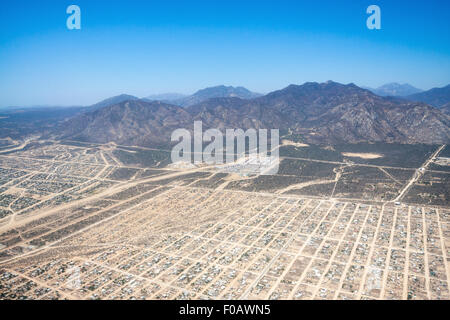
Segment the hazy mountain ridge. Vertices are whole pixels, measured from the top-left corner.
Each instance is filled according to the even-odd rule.
[[[184,98],[188,97],[188,95],[176,93],[164,93],[162,94],[158,94],[150,95],[144,98],[142,98],[142,100],[151,102],[152,101],[159,101],[163,102],[170,103],[176,100],[184,99]]]
[[[252,99],[263,95],[252,92],[245,88],[240,86],[237,87],[220,85],[221,86],[209,87],[199,90],[191,95],[187,95],[176,93],[167,93],[150,95],[146,97],[140,98],[132,95],[124,94],[119,95],[105,99],[89,107],[92,110],[96,110],[108,106],[131,100],[141,100],[149,102],[158,101],[170,104],[186,107],[214,98],[229,97],[235,97],[245,99]]]
[[[408,100],[415,101],[420,101],[426,103],[435,107],[439,108],[446,104],[450,102],[450,84],[446,86],[441,88],[434,88],[427,91],[416,94],[410,95],[406,97]]]
[[[379,87],[374,89],[375,88],[364,87],[364,88],[369,90],[375,94],[381,96],[388,96],[403,97],[418,93],[423,92],[423,90],[416,88],[409,84],[405,83],[406,84],[393,83],[389,83]]]
[[[105,99],[89,107],[89,111],[101,109],[101,108],[120,103],[125,101],[134,100],[139,100],[139,98],[138,97],[126,94],[123,94],[116,96]]]

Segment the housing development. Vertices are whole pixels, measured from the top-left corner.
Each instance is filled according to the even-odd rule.
[[[269,176],[225,171],[214,165],[173,166],[169,162],[170,152],[166,150],[68,141],[28,141],[21,145],[6,145],[0,151],[0,299],[449,299],[450,256],[450,217],[448,177],[450,148],[445,145],[423,146],[398,146],[390,149],[383,145],[362,146],[363,152],[352,146],[338,148],[309,146],[286,140],[280,150],[280,168],[278,174]],[[415,157],[409,148],[416,148]]]

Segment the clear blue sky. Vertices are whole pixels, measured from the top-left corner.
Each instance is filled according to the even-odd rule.
[[[245,86],[251,90],[264,93],[284,87],[292,83],[299,84],[308,81],[335,81],[375,87],[390,82],[407,82],[424,90],[450,84],[450,0],[423,1],[370,0],[288,1],[211,0],[205,1],[149,1],[41,0],[37,1],[3,0],[0,4],[0,106],[17,105],[86,105],[123,92],[139,96],[168,92],[191,93],[201,88],[220,84]],[[380,5],[382,15],[382,30],[368,30],[366,26],[366,8],[372,4]],[[66,27],[66,9],[71,3],[81,7],[82,29],[69,31]]]

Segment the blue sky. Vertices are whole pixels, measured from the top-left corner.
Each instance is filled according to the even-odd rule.
[[[244,86],[254,91],[264,93],[282,88],[292,83],[299,84],[309,81],[322,82],[328,80],[374,87],[390,82],[407,82],[424,90],[450,84],[450,0],[421,1],[371,0],[287,1],[244,0],[210,1],[150,1],[42,0],[38,1],[6,0],[0,2],[0,106],[19,105],[87,105],[117,94],[126,93],[140,96],[168,92],[192,93],[198,89],[219,84]],[[369,30],[366,26],[366,7],[375,3],[381,8],[382,30]],[[66,26],[66,7],[76,3],[81,9],[81,30],[68,30]]]

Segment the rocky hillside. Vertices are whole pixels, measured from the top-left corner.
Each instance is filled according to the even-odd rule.
[[[149,146],[163,144],[170,139],[171,132],[179,127],[187,126],[191,124],[191,116],[181,107],[165,104],[161,102],[147,102],[139,100],[132,100],[106,107],[99,110],[78,115],[61,124],[54,133],[59,139],[69,139],[99,143],[103,143],[114,142],[118,144],[128,145]]]

